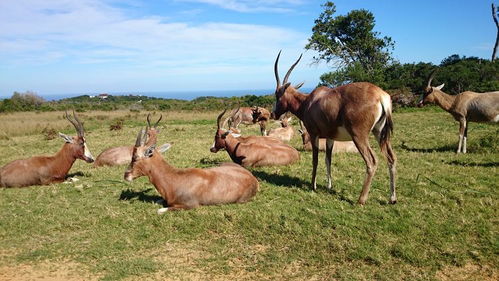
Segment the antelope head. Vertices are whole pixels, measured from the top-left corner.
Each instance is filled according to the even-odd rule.
[[[147,123],[146,132],[149,139],[148,143],[156,143],[157,139],[157,136],[160,131],[160,130],[158,127],[158,125],[162,118],[162,114],[153,126],[152,124],[151,126],[150,114],[148,114],[147,117]]]
[[[230,130],[226,130],[222,128],[220,122],[227,109],[225,109],[217,118],[217,130],[214,138],[214,142],[210,150],[213,153],[215,153],[222,149],[226,148],[225,142],[225,138],[232,132]],[[238,109],[234,114],[240,109],[238,107]]]
[[[281,84],[279,76],[278,69],[278,64],[281,52],[280,51],[276,59],[274,66],[274,71],[277,85],[275,90],[276,102],[272,111],[272,118],[276,120],[280,118],[281,115],[288,111],[289,111],[290,104],[292,97],[292,93],[299,89],[304,84],[302,83],[295,86],[291,86],[291,83],[288,82],[288,79],[294,67],[298,64],[302,57],[302,55],[298,58],[296,62],[292,65],[286,74]]]
[[[437,70],[433,70],[430,75],[427,85],[423,93],[420,97],[417,104],[418,107],[421,107],[429,103],[434,103],[435,99],[435,94],[438,90],[438,92],[442,92],[441,90],[444,86],[446,84],[441,84],[440,86],[434,87],[431,86],[431,83],[435,75],[436,71]]]
[[[302,121],[300,119],[299,125],[300,123],[300,129],[298,130],[302,138],[302,141],[304,145],[310,142],[310,136],[307,132],[305,127],[304,126]]]
[[[79,119],[73,109],[73,117],[66,112],[64,116],[75,128],[77,132],[77,136],[69,136],[59,132],[59,136],[64,139],[72,154],[75,158],[83,160],[89,163],[94,162],[94,159],[89,149],[88,149],[84,135],[84,131],[83,124]]]
[[[150,144],[147,140],[147,132],[143,129],[139,131],[133,150],[132,157],[130,164],[124,174],[124,179],[130,182],[139,177],[146,175],[146,173],[155,167],[152,162],[152,159],[155,154],[156,146],[156,141]],[[172,146],[168,143],[161,146],[158,150],[160,152],[165,152]]]

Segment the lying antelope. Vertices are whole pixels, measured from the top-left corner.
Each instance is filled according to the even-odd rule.
[[[278,128],[272,129],[268,132],[268,136],[276,138],[286,142],[290,142],[290,141],[294,135],[294,131],[293,127],[289,125],[289,121],[290,123],[292,119],[292,117],[288,117],[290,118],[282,118],[284,119],[280,120],[281,126],[281,128]]]
[[[95,160],[94,167],[105,166],[115,166],[120,165],[129,164],[132,156],[133,150],[133,146],[121,146],[109,148],[100,153]],[[162,118],[162,114],[154,125],[151,125],[150,120],[150,113],[147,116],[147,127],[146,131],[149,137],[149,140],[151,143],[156,142],[159,131],[157,127]]]
[[[430,76],[428,83],[424,92],[419,99],[418,106],[423,106],[427,103],[435,103],[443,109],[451,114],[460,125],[459,132],[459,139],[457,153],[467,153],[467,140],[468,122],[499,122],[499,91],[483,93],[479,93],[468,91],[466,91],[454,96],[445,93],[441,90],[444,86],[444,84],[436,87],[432,87],[431,84],[435,74],[434,70]]]
[[[125,180],[130,181],[142,176],[147,176],[158,192],[166,202],[168,207],[158,209],[158,215],[170,210],[178,210],[195,208],[201,205],[211,205],[233,203],[243,203],[249,201],[256,194],[259,189],[259,184],[257,180],[250,172],[238,165],[231,163],[225,163],[220,166],[211,168],[203,169],[198,168],[178,169],[168,164],[159,153],[170,149],[170,144],[166,144],[155,150],[156,142],[149,144],[146,143],[146,136],[142,129],[137,136],[130,164],[124,175]]]
[[[272,166],[273,165],[289,165],[299,160],[299,154],[297,150],[290,146],[285,144],[278,140],[270,137],[260,137],[259,141],[253,142],[241,142],[228,131],[221,128],[220,124],[220,120],[227,110],[225,110],[217,117],[217,130],[215,136],[215,140],[213,145],[210,149],[211,152],[215,153],[224,148],[234,162],[245,167]]]
[[[366,165],[366,176],[358,203],[364,205],[367,199],[371,183],[377,167],[377,161],[374,153],[369,144],[369,132],[373,133],[380,145],[382,151],[388,162],[390,177],[390,202],[395,203],[397,199],[395,189],[396,159],[390,143],[390,135],[393,127],[390,96],[380,88],[370,83],[365,82],[348,84],[336,88],[318,87],[308,95],[301,93],[288,82],[289,75],[300,60],[301,56],[290,68],[286,74],[282,83],[279,78],[278,70],[279,52],[274,65],[274,72],[277,84],[275,92],[276,100],[275,106],[273,111],[274,119],[289,111],[302,120],[312,140],[313,161],[312,180],[312,188],[316,190],[316,175],[318,160],[319,138],[326,138],[326,162],[328,182],[328,188],[332,187],[331,174],[331,158],[335,140],[344,141],[353,140]]]
[[[353,141],[335,141],[332,153],[359,153]],[[306,130],[303,126],[300,120],[300,125],[301,129],[298,130],[302,137],[303,149],[308,151],[312,151],[312,146],[310,136]],[[319,138],[319,148],[318,146],[319,151],[326,151],[326,138]]]
[[[77,132],[77,136],[71,137],[59,132],[59,135],[64,139],[65,143],[59,152],[53,156],[37,156],[26,159],[16,160],[7,164],[0,169],[0,187],[22,187],[36,185],[47,185],[53,183],[63,182],[76,159],[80,159],[90,163],[94,161],[93,157],[86,144],[83,125],[73,110],[73,119],[66,111],[65,117],[75,128]]]

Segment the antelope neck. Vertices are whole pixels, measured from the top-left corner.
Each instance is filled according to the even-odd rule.
[[[62,148],[57,154],[52,157],[51,156],[52,160],[50,164],[50,168],[55,173],[52,173],[58,177],[65,177],[67,173],[71,168],[73,164],[76,160],[77,158],[71,152],[71,148],[69,144],[64,144]]]
[[[298,91],[295,90],[289,93],[290,97],[288,101],[288,111],[292,113],[300,119],[302,119],[302,118],[304,114],[304,105],[308,95],[303,94]]]
[[[433,94],[435,98],[435,103],[439,105],[441,108],[449,112],[454,102],[456,97],[454,96],[452,96],[441,91],[435,91]]]

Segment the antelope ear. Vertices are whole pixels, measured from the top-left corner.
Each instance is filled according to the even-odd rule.
[[[169,143],[165,143],[167,144],[164,144],[158,148],[158,150],[160,153],[164,153],[165,152],[171,148],[171,144]]]
[[[240,134],[232,133],[232,136],[236,138],[240,137],[242,135]]]
[[[68,136],[60,132],[59,131],[59,136],[64,139],[66,143],[74,143],[73,138],[70,136]]]
[[[147,157],[152,157],[155,149],[156,148],[156,144],[154,144],[152,145],[144,151],[144,156]]]
[[[301,88],[304,84],[306,82],[302,82],[293,87],[296,89],[297,89]]]
[[[304,134],[303,130],[299,129],[298,130],[298,131],[300,134]]]
[[[446,85],[444,84],[442,84],[436,87],[435,88],[435,89],[440,90]]]
[[[229,135],[231,133],[233,133],[229,130],[225,132],[221,135],[222,138],[226,138],[228,134]]]

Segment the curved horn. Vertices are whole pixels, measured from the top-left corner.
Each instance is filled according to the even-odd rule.
[[[278,72],[278,63],[280,56],[282,50],[280,50],[277,57],[275,61],[274,67],[274,71],[277,85],[276,88],[277,90],[281,85],[280,80]]]
[[[157,127],[157,126],[162,119],[162,115],[161,113],[160,117],[154,125],[153,127]]]
[[[306,82],[302,82],[293,87],[296,89],[297,89],[301,88],[304,84]]]
[[[223,112],[217,117],[217,129],[220,129],[220,121],[222,117],[225,113],[227,110],[227,108],[225,108]]]
[[[150,128],[151,127],[150,120],[150,114],[149,112],[146,119],[147,121],[147,128]]]
[[[138,134],[136,140],[135,147],[140,147],[142,144],[143,136],[145,132],[144,129],[141,129]]]
[[[429,79],[428,77],[428,81],[427,88],[431,87],[431,83],[434,77],[435,77],[435,72],[436,74],[437,69],[434,69],[430,74]]]
[[[303,54],[301,54],[297,61],[292,65],[286,74],[283,81],[283,84],[286,84],[291,73],[294,68],[299,62],[301,59]]]
[[[66,110],[65,113],[65,117],[75,128],[77,132],[78,136],[84,137],[84,133],[83,126],[80,120],[78,119],[76,114],[74,110],[73,111],[73,115],[74,121],[71,117],[67,112]]]

